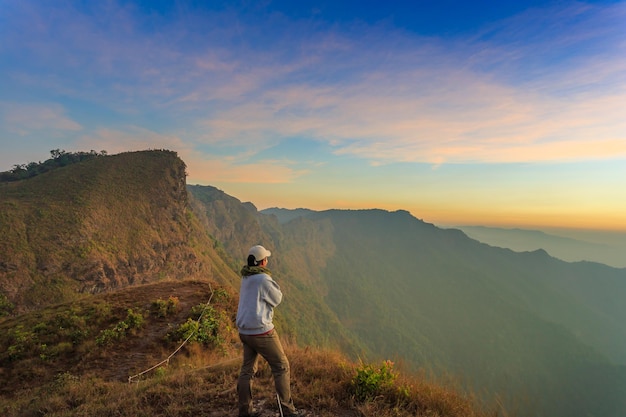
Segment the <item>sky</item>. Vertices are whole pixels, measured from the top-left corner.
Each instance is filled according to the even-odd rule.
[[[416,218],[440,225],[476,225],[535,228],[571,228],[626,231],[626,1],[417,1],[308,1],[68,1],[0,0],[0,171],[50,158],[50,150],[122,152],[149,149],[173,149],[187,163],[188,184],[211,185],[258,207],[409,210]]]

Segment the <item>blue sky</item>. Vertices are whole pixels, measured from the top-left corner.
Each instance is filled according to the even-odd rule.
[[[0,0],[0,171],[18,164],[48,159],[50,149],[106,151],[110,153],[157,148],[175,149],[188,166],[188,183],[213,185],[260,208],[275,207],[404,209],[431,223],[626,230],[626,47],[626,2],[520,1],[242,1],[234,2],[34,1]]]

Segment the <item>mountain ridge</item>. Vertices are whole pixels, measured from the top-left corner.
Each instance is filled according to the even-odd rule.
[[[552,257],[544,250],[521,253],[484,244],[455,229],[443,229],[412,216],[408,211],[362,210],[257,210],[253,203],[242,202],[215,187],[185,184],[184,163],[172,152],[146,151],[101,157],[62,168],[25,180],[0,186],[0,235],[7,236],[0,241],[0,293],[16,305],[12,315],[38,310],[55,302],[70,302],[78,298],[164,280],[212,279],[227,287],[238,288],[238,272],[249,246],[260,243],[272,251],[271,271],[286,295],[275,318],[286,339],[311,348],[338,349],[352,358],[401,361],[414,372],[423,371],[452,376],[488,400],[500,399],[512,413],[558,417],[584,416],[592,412],[605,417],[619,416],[625,411],[626,359],[625,309],[621,301],[626,291],[626,271],[594,263],[568,263]],[[96,292],[84,283],[104,283]],[[46,291],[32,291],[34,281],[41,288],[47,286]],[[140,271],[131,267],[145,265]]]
[[[513,228],[500,228],[481,226],[454,226],[454,228],[461,230],[474,239],[490,245],[507,248],[517,251],[530,251],[542,248],[555,257],[570,262],[584,261],[602,263],[617,268],[626,268],[626,262],[624,262],[623,254],[626,249],[626,234],[622,234],[621,242],[616,240],[602,242],[598,236],[593,241],[583,235],[578,237],[559,236],[558,232],[550,233],[540,230]],[[591,231],[586,233],[590,235]]]
[[[80,293],[95,293],[129,285],[157,280],[169,276],[176,278],[208,276],[220,281],[236,282],[236,277],[215,252],[208,236],[200,231],[188,207],[185,179],[185,165],[173,151],[153,151],[104,156],[56,169],[29,179],[5,184],[0,187],[0,208],[2,215],[0,223],[2,266],[0,273],[0,290],[21,311],[26,311],[47,300],[68,300]]]

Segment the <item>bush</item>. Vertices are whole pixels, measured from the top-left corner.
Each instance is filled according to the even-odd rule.
[[[224,342],[223,338],[220,334],[220,329],[222,321],[222,317],[219,312],[210,306],[198,305],[193,308],[187,321],[168,333],[167,338],[170,340],[179,342],[185,340],[201,343],[207,345],[220,346]]]
[[[96,344],[99,346],[104,346],[126,337],[127,333],[139,328],[143,325],[144,319],[141,313],[136,313],[131,309],[127,309],[127,316],[125,320],[118,323],[111,329],[106,329],[100,332],[100,334],[96,339]]]
[[[9,360],[15,360],[30,355],[36,348],[38,344],[37,336],[31,331],[25,330],[22,325],[18,325],[9,336],[10,343],[6,352]]]
[[[35,331],[43,333],[53,330],[59,338],[68,339],[74,344],[79,344],[80,342],[88,337],[89,333],[88,319],[80,309],[76,307],[73,307],[65,311],[60,312],[55,315],[49,327],[42,323],[35,327]]]
[[[178,308],[179,302],[179,298],[170,296],[167,300],[163,300],[159,299],[152,302],[152,312],[158,317],[164,318],[165,317],[176,312]]]
[[[352,383],[357,400],[362,401],[370,400],[384,393],[394,386],[392,385],[398,376],[393,370],[393,361],[386,360],[379,367],[361,362],[359,367],[356,370],[356,374],[353,378]]]
[[[5,295],[0,293],[0,317],[7,316],[11,314],[14,309],[14,305],[11,303]]]

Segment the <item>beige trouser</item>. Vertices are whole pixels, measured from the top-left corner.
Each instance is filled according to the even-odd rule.
[[[274,330],[269,333],[262,335],[253,336],[240,334],[240,339],[243,344],[243,362],[238,380],[237,388],[239,399],[238,403],[239,407],[239,416],[245,416],[251,414],[253,410],[252,402],[251,381],[257,369],[257,361],[259,354],[267,361],[271,369],[273,376],[276,390],[278,394],[283,412],[286,414],[296,412],[291,396],[290,385],[290,369],[288,360],[284,352],[277,332]]]

